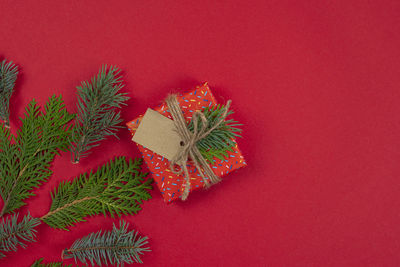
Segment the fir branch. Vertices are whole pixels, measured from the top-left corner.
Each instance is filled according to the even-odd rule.
[[[52,202],[50,212],[45,215],[40,219],[51,227],[66,230],[67,227],[81,221],[85,221],[85,217],[98,214],[111,215],[112,218],[115,215],[120,216],[123,214],[135,214],[140,210],[142,202],[151,198],[148,190],[152,189],[151,183],[151,179],[144,181],[144,178],[147,174],[140,171],[142,159],[130,160],[127,162],[125,157],[119,157],[98,168],[96,172],[81,175],[72,181],[61,182],[57,189],[51,194]]]
[[[44,258],[40,258],[40,259],[35,261],[31,266],[32,267],[72,267],[72,265],[63,265],[62,262],[57,262],[43,263]]]
[[[12,61],[8,62],[4,59],[0,64],[0,120],[4,121],[7,128],[9,127],[9,105],[10,99],[14,89],[18,73],[18,68]]]
[[[18,223],[18,214],[15,214],[5,220],[4,217],[0,226],[0,258],[5,256],[4,252],[16,251],[19,247],[26,248],[26,243],[35,242],[36,240],[36,232],[35,228],[41,223],[39,219],[31,217],[29,213]]]
[[[235,145],[234,139],[241,137],[239,133],[243,130],[238,127],[243,125],[234,120],[230,119],[229,120],[225,120],[215,129],[207,136],[203,139],[197,142],[197,146],[200,152],[205,159],[211,163],[213,163],[217,157],[217,159],[223,159],[228,155],[227,152],[229,151],[233,151],[232,147]],[[210,129],[219,122],[221,117],[225,110],[225,106],[220,104],[210,107],[204,108],[203,113],[208,121],[208,125],[207,129]],[[193,120],[190,122],[188,127],[190,131],[194,132],[194,125]],[[228,116],[234,113],[232,110],[228,110],[227,116]],[[201,127],[201,119],[198,122],[198,127]]]
[[[31,190],[39,186],[42,182],[46,181],[51,174],[50,167],[51,163],[60,150],[64,151],[68,148],[71,129],[68,124],[75,116],[67,112],[61,97],[52,96],[47,102],[42,112],[34,100],[30,102],[25,113],[24,118],[21,118],[22,124],[21,128],[17,131],[17,135],[14,139],[9,130],[0,124],[0,194],[4,203],[0,216],[12,212],[26,204],[22,201],[33,195]]]
[[[81,86],[77,87],[78,93],[78,104],[77,102],[78,113],[71,141],[71,159],[73,163],[78,163],[80,159],[88,155],[91,148],[98,146],[100,141],[104,140],[108,136],[113,136],[117,137],[116,133],[121,126],[119,125],[122,121],[120,113],[116,111],[122,107],[129,98],[125,93],[118,92],[124,87],[122,78],[119,69],[113,66],[108,69],[107,66],[103,66],[100,70],[97,76],[93,77],[90,82],[86,81],[82,82]]]
[[[145,247],[148,243],[148,237],[143,237],[139,236],[137,231],[128,231],[129,224],[123,221],[121,221],[118,229],[114,224],[112,231],[106,231],[103,233],[100,231],[91,234],[75,241],[69,249],[64,249],[63,256],[65,259],[74,258],[75,262],[78,260],[85,264],[89,261],[93,267],[95,263],[100,266],[103,264],[108,265],[108,264],[122,266],[125,264],[142,263],[140,256],[145,252],[150,251],[149,247]]]

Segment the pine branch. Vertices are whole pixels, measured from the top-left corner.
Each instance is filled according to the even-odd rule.
[[[52,202],[50,212],[45,215],[40,219],[51,227],[66,230],[67,227],[81,221],[85,221],[84,217],[100,214],[109,215],[112,217],[115,215],[120,216],[123,214],[135,214],[140,210],[142,202],[151,198],[148,190],[152,189],[151,183],[151,179],[144,181],[144,178],[147,174],[140,171],[142,159],[130,160],[127,162],[125,157],[119,157],[98,168],[96,172],[81,175],[72,181],[61,182],[57,189],[51,194]]]
[[[31,101],[26,109],[21,128],[17,131],[17,135],[14,139],[9,130],[0,124],[0,194],[4,203],[0,216],[13,212],[26,204],[22,200],[34,195],[31,190],[37,187],[51,175],[50,166],[55,156],[61,151],[67,150],[69,143],[69,136],[71,133],[71,128],[67,125],[75,116],[67,112],[61,97],[52,96],[47,102],[44,108],[44,111],[40,111],[35,101]]]
[[[106,231],[103,233],[100,231],[91,234],[75,241],[70,249],[65,249],[63,255],[65,259],[74,258],[75,262],[78,260],[86,265],[88,260],[93,267],[95,263],[100,266],[103,264],[108,265],[108,264],[122,266],[125,264],[142,263],[140,256],[145,252],[150,251],[149,247],[145,247],[148,243],[148,238],[139,236],[134,230],[128,231],[129,224],[123,221],[121,221],[118,229],[114,224],[112,231]]]
[[[18,223],[18,214],[15,214],[5,220],[4,217],[0,226],[0,258],[5,257],[4,252],[16,251],[19,247],[26,248],[26,243],[35,242],[36,240],[36,232],[35,228],[41,223],[39,219],[31,217],[30,214],[24,216],[22,220]]]
[[[77,87],[78,91],[78,104],[77,102],[78,114],[71,140],[72,144],[71,149],[71,159],[73,163],[78,163],[80,159],[88,155],[91,148],[98,146],[100,141],[104,140],[108,136],[113,136],[117,137],[116,133],[121,126],[119,125],[122,121],[120,113],[116,111],[122,107],[129,98],[123,93],[118,92],[124,87],[123,81],[118,68],[111,66],[108,70],[107,66],[103,66],[97,76],[93,77],[91,81],[85,81],[81,83],[81,86]]]
[[[222,160],[228,155],[227,152],[229,151],[233,151],[232,147],[235,145],[234,139],[241,137],[239,133],[243,130],[237,126],[242,126],[242,124],[238,124],[238,122],[234,120],[230,119],[224,121],[206,137],[198,142],[197,146],[203,157],[211,163],[213,163],[216,158]],[[208,122],[208,126],[207,129],[210,129],[219,122],[220,119],[225,110],[225,105],[218,105],[204,109],[203,112]],[[193,132],[194,130],[194,125],[193,121],[191,121],[188,128]],[[227,116],[228,116],[234,113],[232,110],[228,110]],[[201,123],[199,119],[198,124],[199,128]]]
[[[7,128],[9,127],[9,102],[14,89],[18,73],[18,67],[10,61],[10,62],[3,60],[0,64],[0,120],[4,121]]]
[[[40,258],[40,259],[35,261],[31,266],[32,267],[72,267],[72,265],[63,265],[62,262],[57,262],[43,263],[44,258]]]

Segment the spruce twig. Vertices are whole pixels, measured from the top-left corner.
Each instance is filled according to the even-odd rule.
[[[149,247],[146,247],[148,238],[139,236],[137,231],[131,230],[133,231],[128,231],[129,224],[121,220],[118,229],[114,224],[112,231],[106,231],[103,233],[100,231],[91,234],[75,241],[71,247],[63,251],[62,257],[66,259],[74,258],[75,262],[79,261],[85,264],[89,261],[92,266],[96,263],[97,265],[102,266],[102,264],[109,265],[107,264],[122,266],[125,264],[142,263],[140,256],[145,252],[150,251]]]
[[[0,194],[4,203],[0,215],[13,212],[26,204],[22,200],[34,195],[31,190],[39,186],[42,182],[46,181],[51,174],[50,165],[54,158],[60,151],[64,151],[68,148],[71,129],[68,124],[75,116],[67,112],[61,97],[52,96],[47,102],[42,112],[34,100],[30,102],[22,119],[22,127],[17,132],[17,136],[13,137],[8,129],[4,125],[0,124]]]
[[[88,155],[91,148],[98,146],[100,141],[104,140],[108,136],[113,136],[117,137],[116,133],[120,127],[121,120],[120,113],[116,111],[122,107],[129,98],[125,93],[120,93],[120,90],[124,87],[122,78],[119,69],[113,66],[109,68],[103,66],[100,70],[97,76],[93,77],[90,81],[81,82],[81,86],[77,87],[78,93],[78,101],[77,106],[78,110],[78,114],[71,140],[71,161],[74,163],[79,163],[80,159]]]
[[[12,61],[8,62],[4,59],[0,64],[0,120],[5,121],[5,127],[8,128],[10,124],[9,119],[9,105],[10,99],[14,89],[18,73],[18,68]]]
[[[15,251],[20,247],[25,248],[27,243],[36,242],[36,232],[35,228],[41,223],[38,218],[34,218],[28,214],[18,223],[18,213],[6,219],[2,218],[2,222],[0,225],[0,258],[5,257],[4,252]]]
[[[233,151],[232,148],[235,144],[233,140],[240,136],[241,128],[238,128],[243,124],[239,124],[236,120],[230,119],[224,121],[206,137],[197,142],[197,146],[200,152],[205,159],[211,163],[215,162],[215,158],[223,160],[228,154],[226,153],[229,151]],[[219,122],[220,119],[225,110],[225,106],[219,104],[214,106],[205,108],[203,112],[208,122],[208,126],[207,129],[210,129]],[[194,128],[194,124],[191,120],[188,128],[193,132]],[[234,113],[232,110],[228,110],[227,116],[228,116]],[[200,127],[201,120],[198,121]]]
[[[50,211],[40,219],[51,227],[66,230],[67,227],[81,221],[85,221],[84,217],[100,214],[109,215],[112,217],[124,214],[134,214],[141,210],[141,205],[143,201],[152,198],[148,191],[152,188],[151,183],[151,179],[144,181],[144,178],[147,174],[140,171],[142,159],[139,159],[126,161],[125,157],[119,157],[96,169],[97,171],[81,175],[72,181],[61,182],[57,189],[55,189],[51,196],[52,200]]]

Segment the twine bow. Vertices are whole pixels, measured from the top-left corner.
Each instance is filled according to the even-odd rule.
[[[176,95],[172,94],[166,98],[166,103],[172,116],[174,123],[179,135],[182,139],[180,151],[177,154],[170,162],[170,168],[172,172],[178,175],[184,173],[184,177],[186,182],[183,186],[182,200],[186,200],[190,191],[190,178],[187,166],[189,159],[193,162],[201,177],[206,187],[207,188],[221,180],[212,170],[197,147],[197,142],[206,137],[222,123],[227,116],[231,101],[232,100],[228,100],[224,112],[217,123],[212,128],[208,129],[209,124],[204,114],[200,111],[195,111],[192,117],[194,128],[193,134],[188,128]],[[179,170],[176,169],[176,165],[180,166]],[[201,123],[198,123],[199,119]]]

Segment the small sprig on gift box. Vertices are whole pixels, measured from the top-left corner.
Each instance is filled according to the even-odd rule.
[[[237,127],[243,126],[236,121],[232,119],[228,119],[230,120],[225,120],[221,123],[204,138],[197,142],[197,146],[200,152],[205,159],[211,163],[215,162],[215,158],[223,160],[228,154],[227,151],[233,151],[232,148],[236,143],[232,140],[242,136],[239,133],[243,130]],[[225,111],[225,105],[218,104],[214,106],[205,108],[203,111],[203,113],[208,122],[207,130],[212,128],[219,122],[221,117]],[[188,127],[191,132],[193,132],[194,126],[193,120],[191,120]],[[234,110],[229,110],[226,116],[228,116],[234,113]],[[199,119],[198,124],[199,128],[201,122]]]
[[[122,77],[118,68],[113,66],[109,68],[105,65],[100,70],[97,76],[95,76],[89,81],[84,81],[77,87],[78,91],[77,116],[71,140],[71,161],[78,164],[81,159],[89,154],[89,150],[94,147],[99,146],[100,142],[109,136],[113,136],[117,137],[116,132],[121,128],[120,124],[122,121],[120,114],[117,110],[121,108],[129,98],[125,94],[119,91],[124,87]]]
[[[9,105],[10,99],[14,89],[18,73],[18,68],[13,62],[9,62],[4,59],[0,64],[0,120],[4,121],[6,129],[7,127],[8,129],[10,124],[9,119]]]

